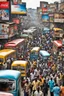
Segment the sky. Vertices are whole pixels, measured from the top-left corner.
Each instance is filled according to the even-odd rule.
[[[60,2],[60,0],[22,0],[22,2],[26,2],[27,8],[35,8],[35,9],[40,6],[40,1],[46,1],[50,3],[52,3],[56,1]]]

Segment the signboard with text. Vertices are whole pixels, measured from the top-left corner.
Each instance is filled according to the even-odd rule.
[[[23,4],[11,5],[11,14],[16,15],[26,15],[27,13],[26,7],[26,3],[21,3]]]
[[[49,18],[50,22],[54,22],[54,14],[50,13],[49,16]]]
[[[13,36],[17,33],[15,33],[15,27],[14,29],[15,25],[14,23],[12,24],[8,23],[10,24],[5,24],[1,23],[0,26],[0,39],[8,39],[8,38]]]
[[[42,14],[42,22],[49,22],[49,15],[47,14]]]
[[[8,0],[4,2],[0,2],[0,22],[3,22],[8,21],[6,22],[10,21],[11,15],[11,9],[10,4],[10,0]]]
[[[42,8],[42,13],[47,13],[48,9],[47,11],[47,8]]]

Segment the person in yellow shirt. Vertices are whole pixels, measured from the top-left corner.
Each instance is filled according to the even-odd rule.
[[[42,82],[42,78],[40,78],[40,86],[42,90],[42,84],[43,86]]]
[[[39,85],[41,88],[41,90],[44,83],[45,79],[43,76],[39,79],[40,81]]]
[[[52,67],[53,73],[56,69],[56,65],[54,63]]]
[[[45,79],[42,75],[42,84],[43,86],[44,82]]]
[[[33,88],[32,86],[33,93],[34,95],[35,90],[36,90],[40,83],[39,79],[38,81],[37,78],[35,78],[35,79],[32,83]]]
[[[60,75],[60,80],[62,80],[63,76],[62,72],[58,74]]]
[[[33,64],[33,66],[36,67],[37,63],[34,59]]]

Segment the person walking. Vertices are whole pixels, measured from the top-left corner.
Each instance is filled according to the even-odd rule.
[[[24,86],[24,96],[29,96],[29,82],[27,80]]]
[[[53,96],[53,88],[55,85],[55,83],[53,79],[51,78],[48,82],[48,83],[50,90],[50,95]]]
[[[60,96],[60,87],[58,85],[57,83],[53,89],[53,95],[56,96]]]
[[[43,92],[44,96],[47,96],[48,92],[48,85],[45,79],[44,82],[42,89],[43,87]]]
[[[34,81],[32,81],[32,84],[33,88],[32,86],[33,95],[35,91],[38,87],[40,83],[40,82],[36,77]]]
[[[40,91],[40,87],[38,87],[34,93],[34,96],[43,96],[43,94],[41,90]]]

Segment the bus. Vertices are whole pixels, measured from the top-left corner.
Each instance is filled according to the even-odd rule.
[[[30,66],[28,62],[29,61],[21,60],[17,60],[13,62],[11,66],[12,71],[13,70],[17,70],[21,72],[21,78],[28,76],[27,75],[28,69],[29,71],[29,66]]]
[[[25,39],[15,39],[15,40],[8,42],[4,45],[4,48],[8,48],[16,50],[17,58],[19,59],[20,57],[24,58],[22,57],[24,53],[25,46],[26,42],[25,44]]]
[[[11,49],[2,49],[4,50],[0,50],[0,69],[2,66],[6,66],[7,69],[8,65],[10,67],[8,64],[8,60],[11,64],[10,59],[13,58],[13,61],[16,60],[16,51]]]
[[[50,54],[45,50],[40,50],[39,55],[39,56],[43,61],[48,59],[50,56]]]
[[[8,92],[12,94],[14,95],[12,96],[21,96],[21,73],[19,71],[15,70],[1,70],[0,73],[0,91]],[[8,96],[7,94],[6,96]]]
[[[53,36],[53,37],[55,40],[62,39],[63,34],[63,32],[64,34],[63,29],[59,28],[53,28],[54,33]]]
[[[26,30],[23,30],[23,34],[28,34],[28,35],[33,37],[36,36],[37,30],[35,29],[30,29],[30,28]]]
[[[46,27],[44,27],[42,33],[44,35],[50,33],[50,29]]]
[[[60,40],[54,40],[53,43],[53,52],[58,53],[56,52],[60,53],[58,52],[62,51],[62,41]]]
[[[37,60],[38,59],[40,47],[33,47],[30,53],[30,60]]]

